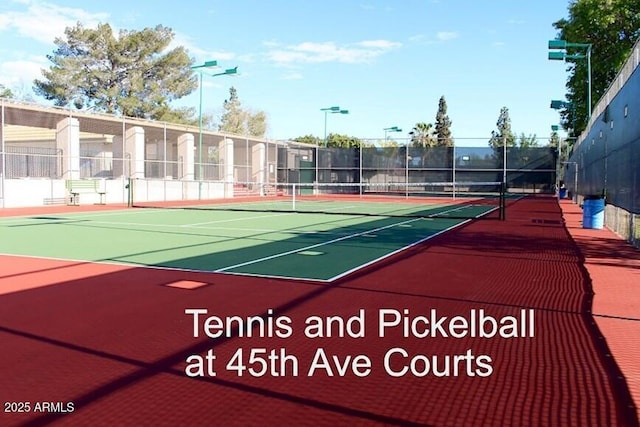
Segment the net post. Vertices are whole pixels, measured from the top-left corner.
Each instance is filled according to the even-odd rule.
[[[358,148],[359,154],[359,194],[361,198],[363,194],[363,141],[361,140],[360,139]]]
[[[506,221],[506,193],[507,183],[503,181],[501,184],[500,189],[500,205],[499,209],[500,215],[500,220],[504,221],[505,219]]]
[[[452,191],[452,199],[455,200],[456,198],[456,150],[455,141],[452,147],[452,184],[453,182]]]
[[[297,191],[295,182],[292,185],[292,211],[295,211],[296,209],[296,191]]]
[[[405,144],[405,198],[409,198],[409,143],[408,140]]]
[[[134,203],[133,202],[133,190],[132,185],[133,185],[131,177],[127,177],[125,187],[126,192],[127,196],[127,207],[133,207]]]

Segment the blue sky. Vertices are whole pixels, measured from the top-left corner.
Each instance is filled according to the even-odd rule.
[[[4,0],[0,6],[0,83],[19,93],[30,92],[33,80],[50,64],[46,58],[54,49],[53,39],[78,21],[89,27],[108,22],[114,29],[139,30],[161,24],[175,30],[174,44],[185,46],[197,63],[215,59],[224,68],[239,67],[240,76],[205,78],[203,102],[205,112],[219,116],[230,86],[234,85],[244,108],[267,112],[269,139],[287,139],[308,134],[324,136],[324,107],[338,106],[351,112],[347,115],[327,115],[327,131],[363,138],[384,138],[384,127],[399,126],[404,132],[392,136],[404,138],[417,122],[434,122],[439,98],[445,96],[454,137],[459,145],[485,145],[503,106],[508,107],[515,133],[535,134],[542,140],[550,136],[550,126],[559,122],[558,112],[549,108],[550,99],[564,99],[567,64],[547,59],[547,41],[557,36],[552,23],[567,16],[568,0],[334,0],[312,1],[259,0],[159,2],[155,0],[94,2],[67,0]],[[197,91],[180,101],[180,105],[198,106]]]

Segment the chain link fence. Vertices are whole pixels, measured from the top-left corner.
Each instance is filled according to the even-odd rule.
[[[464,141],[464,146],[426,148],[414,146],[407,140],[384,141],[363,139],[358,147],[336,148],[285,141],[271,141],[259,138],[228,135],[187,126],[25,104],[3,100],[1,125],[3,166],[2,179],[17,180],[28,178],[62,179],[68,177],[70,172],[81,179],[117,180],[131,176],[147,180],[233,182],[236,194],[252,184],[305,183],[402,184],[456,182],[501,182],[506,179],[509,191],[525,193],[554,193],[556,180],[556,150],[551,147],[493,149],[488,146],[488,138]],[[60,147],[68,147],[71,140],[80,140],[68,153]],[[193,156],[190,162],[184,162],[185,156]],[[232,149],[227,149],[229,140],[233,140]],[[71,167],[79,167],[78,171],[64,170]],[[69,158],[78,158],[79,162],[69,162]]]
[[[487,147],[414,147],[406,140],[393,146],[375,147],[371,141],[364,140],[361,147],[339,148],[291,144],[278,150],[278,183],[358,183],[381,184],[445,182],[502,182],[505,176],[509,191],[525,193],[551,193],[555,192],[557,152],[554,147],[507,147],[505,163],[504,150]],[[477,140],[478,144],[487,144],[487,140]]]
[[[640,93],[640,73],[638,69],[640,62],[640,40],[634,47],[628,59],[607,91],[594,108],[587,131],[580,135],[568,161],[564,162],[565,172],[565,183],[575,201],[580,204],[585,197],[604,197],[606,202],[605,217],[605,225],[616,233],[640,248],[640,166],[640,126],[638,111],[638,93]]]
[[[115,179],[124,173],[123,159],[132,154],[126,141],[137,128],[144,139],[144,150],[143,157],[145,178],[182,180],[189,179],[214,181],[223,179],[223,164],[234,164],[234,174],[239,181],[250,181],[255,168],[252,147],[257,144],[274,145],[278,143],[260,138],[224,134],[208,130],[200,131],[197,127],[158,122],[43,106],[0,99],[2,111],[2,122],[0,128],[2,143],[0,150],[4,156],[0,172],[5,179],[38,178],[58,178],[64,175],[61,155],[69,155],[59,148],[59,140],[66,130],[63,125],[67,119],[77,120],[80,144],[79,153],[72,155],[80,158],[79,176],[83,179]],[[184,154],[178,149],[186,134],[191,136],[194,148],[187,155],[193,156],[194,169],[189,177],[183,166]],[[225,159],[225,152],[219,148],[228,137],[234,140],[234,159]],[[268,146],[266,162],[275,163],[275,148]]]

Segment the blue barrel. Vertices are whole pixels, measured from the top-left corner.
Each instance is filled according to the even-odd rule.
[[[583,205],[583,228],[588,229],[602,229],[604,226],[604,222],[605,200],[602,198],[585,198]]]
[[[566,188],[560,188],[559,191],[558,196],[559,194],[559,199],[565,199],[567,194],[567,192]]]

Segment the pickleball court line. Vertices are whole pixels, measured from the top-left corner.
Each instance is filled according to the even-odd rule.
[[[359,265],[347,271],[328,279],[322,279],[307,277],[298,277],[283,275],[274,275],[227,271],[232,269],[304,251],[310,249],[369,234],[386,229],[426,219],[424,218],[412,218],[412,219],[365,231],[344,236],[325,242],[286,252],[215,270],[209,270],[139,264],[131,262],[110,260],[91,260],[59,257],[31,255],[10,253],[0,253],[0,255],[16,257],[21,257],[69,262],[103,264],[107,265],[128,266],[136,268],[147,268],[161,270],[213,273],[266,278],[275,278],[329,283],[345,276],[403,251],[421,243],[431,238],[453,229],[472,220],[470,219],[464,220],[459,223],[421,239],[375,259],[364,264]],[[475,216],[475,218],[483,217],[494,210],[496,208]],[[453,211],[459,209],[459,207],[447,211]],[[87,216],[91,216],[90,212]]]
[[[465,224],[471,221],[472,219],[462,220],[462,221],[447,228],[436,232],[432,234],[384,255],[339,274],[328,279],[327,282],[332,282],[374,264],[420,244],[426,241]],[[498,208],[494,208],[483,213],[477,215],[473,218],[477,219],[490,213],[496,210]],[[458,209],[453,209],[450,211],[454,211]]]
[[[354,233],[344,236],[301,248],[283,252],[268,256],[245,262],[214,270],[214,272],[223,272],[234,269],[285,256],[320,247],[335,243],[341,241],[380,231],[386,229],[422,220],[422,218],[415,218],[412,219],[372,229],[357,233]]]
[[[286,276],[274,276],[241,272],[237,273],[227,271],[237,268],[281,257],[290,255],[345,240],[390,228],[407,224],[424,219],[422,218],[416,218],[400,222],[353,234],[330,240],[329,241],[265,257],[216,270],[213,272],[220,273],[261,277],[284,277],[292,279],[305,280],[310,279],[297,278]],[[329,283],[339,279],[376,263],[424,242],[432,238],[470,222],[472,219],[465,219],[447,228],[436,232],[432,234],[365,263],[332,277],[328,279],[315,279],[325,281]],[[494,208],[477,215],[473,218],[477,219],[492,212],[498,208]],[[459,210],[465,207],[457,207],[440,213]]]
[[[327,279],[327,282],[332,282],[379,262],[420,244],[432,238],[454,229],[471,221],[471,219],[463,220],[463,221],[425,237],[393,251],[351,269]]]
[[[424,238],[375,259],[364,264],[361,264],[347,271],[328,279],[324,279],[309,277],[300,277],[284,275],[273,275],[256,273],[238,272],[226,271],[230,269],[296,253],[312,248],[363,235],[421,220],[423,218],[415,218],[413,219],[353,234],[318,244],[255,260],[249,262],[212,271],[210,270],[152,265],[147,265],[124,261],[106,260],[87,260],[71,258],[32,255],[8,253],[0,253],[0,256],[19,257],[67,262],[71,262],[83,264],[97,264],[121,266],[127,266],[135,268],[146,268],[154,270],[163,270],[202,273],[213,273],[227,275],[242,276],[262,278],[280,279],[326,283],[330,283],[338,279],[419,244],[431,238],[453,229],[472,220],[469,219],[443,230],[437,232]]]

